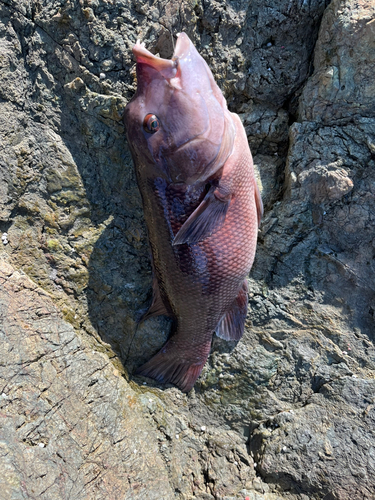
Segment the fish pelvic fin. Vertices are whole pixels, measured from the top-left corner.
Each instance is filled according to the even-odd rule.
[[[237,296],[230,308],[221,320],[216,329],[216,335],[221,338],[227,340],[240,340],[243,335],[247,312],[248,298],[248,289],[247,280],[245,279]]]
[[[171,316],[171,313],[167,309],[161,297],[159,286],[156,278],[154,274],[153,279],[153,286],[152,284],[153,292],[153,297],[151,305],[147,312],[143,314],[138,323],[140,324],[147,319],[156,316],[164,315]]]
[[[136,370],[136,374],[154,379],[161,383],[171,383],[177,386],[183,392],[188,392],[192,389],[202,370],[209,355],[212,337],[202,346],[199,347],[199,355],[193,360],[189,361],[188,357],[184,357],[183,346],[178,347],[171,338],[153,358]]]
[[[220,229],[224,223],[231,199],[231,194],[219,187],[215,186],[211,186],[205,197],[200,204],[185,222],[175,236],[172,245],[179,245],[184,243],[193,244],[204,240]]]

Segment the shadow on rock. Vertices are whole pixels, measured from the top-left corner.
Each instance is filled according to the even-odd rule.
[[[170,322],[164,318],[152,318],[137,326],[139,320],[151,301],[151,270],[148,255],[147,243],[144,238],[140,239],[141,232],[137,224],[131,217],[117,216],[103,232],[94,247],[89,264],[89,271],[90,275],[87,293],[89,316],[92,324],[99,334],[103,341],[110,344],[130,373],[137,367],[149,359],[164,343],[168,335]]]
[[[146,232],[138,189],[121,119],[125,101],[118,96],[92,94],[84,85],[80,84],[66,89],[66,107],[62,115],[63,138],[79,170],[90,206],[90,222],[84,228],[87,247],[89,276],[85,294],[90,322],[103,341],[111,346],[129,372],[149,359],[162,345],[168,336],[169,321],[162,318],[152,319],[137,327],[137,323],[151,302],[151,270]]]

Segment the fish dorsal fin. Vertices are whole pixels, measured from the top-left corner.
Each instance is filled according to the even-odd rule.
[[[254,192],[256,207],[257,211],[258,227],[260,226],[261,221],[263,214],[263,204],[259,188],[255,179],[254,180]]]
[[[172,245],[179,245],[185,243],[193,244],[204,240],[220,229],[224,222],[230,203],[231,197],[230,193],[217,186],[211,186],[205,197],[200,204],[185,222],[175,236]]]
[[[230,308],[221,320],[216,329],[216,334],[217,336],[226,340],[240,340],[243,334],[245,321],[247,313],[248,295],[248,291],[247,280],[245,279],[237,296]]]

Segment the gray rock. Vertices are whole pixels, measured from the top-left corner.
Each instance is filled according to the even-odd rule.
[[[0,404],[2,417],[1,428],[1,498],[132,498],[133,492],[153,498],[172,498],[172,491],[168,481],[168,473],[158,452],[158,443],[152,428],[142,417],[142,409],[134,392],[105,355],[92,350],[90,345],[81,341],[70,324],[65,322],[49,296],[24,275],[2,260],[0,272],[1,341],[0,376],[1,391]]]
[[[0,352],[0,498],[83,499],[119,498],[297,500],[360,500],[374,498],[374,376],[375,242],[374,238],[375,152],[373,41],[374,6],[342,0],[301,2],[278,0],[269,6],[261,2],[142,2],[31,2],[7,0],[0,4],[0,333],[3,342]],[[169,58],[173,49],[171,35],[185,29],[210,65],[231,109],[239,113],[248,134],[266,209],[260,232],[256,259],[250,278],[250,307],[245,336],[238,344],[215,339],[210,359],[193,391],[186,396],[177,389],[132,376],[134,369],[152,356],[168,337],[170,325],[166,318],[151,319],[137,328],[137,322],[151,301],[151,271],[142,209],[120,115],[136,87],[131,47],[140,37],[153,52]]]
[[[347,120],[357,114],[361,116],[374,117],[375,109],[374,103],[375,87],[372,71],[374,63],[374,17],[375,11],[373,5],[361,4],[354,5],[349,1],[333,0],[327,9],[320,28],[320,32],[314,55],[314,73],[305,86],[300,103],[299,113],[302,120],[315,121],[321,121],[331,123],[343,118]]]

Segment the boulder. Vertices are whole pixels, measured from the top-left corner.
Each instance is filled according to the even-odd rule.
[[[309,500],[373,500],[375,488],[374,314],[375,308],[375,201],[374,41],[375,9],[371,2],[344,0],[277,0],[273,3],[215,0],[159,3],[151,0],[105,2],[101,0],[35,2],[6,0],[0,4],[0,454],[0,498],[77,499],[129,499]],[[121,116],[137,85],[131,47],[140,37],[151,51],[170,58],[175,33],[186,31],[212,69],[232,111],[239,113],[248,135],[266,211],[260,230],[256,259],[249,278],[250,304],[244,337],[237,343],[214,339],[211,357],[190,394],[133,375],[135,369],[150,358],[167,339],[171,327],[168,318],[151,318],[138,327],[138,321],[150,304],[152,279],[147,238],[139,194]]]

